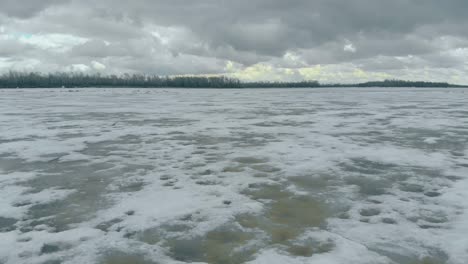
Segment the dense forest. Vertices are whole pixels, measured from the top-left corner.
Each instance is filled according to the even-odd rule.
[[[114,75],[109,75],[74,73],[54,73],[48,74],[15,72],[10,72],[0,76],[0,88],[59,88],[64,87],[68,88],[83,87],[129,87],[152,88],[168,87],[181,88],[296,88],[301,87],[305,88],[334,87],[440,87],[466,87],[468,86],[453,85],[448,83],[434,82],[390,80],[352,84],[321,84],[316,81],[282,82],[242,82],[238,79],[221,76],[206,77],[202,76],[186,76],[164,77],[153,75],[132,74]]]
[[[210,88],[239,88],[242,86],[239,80],[225,77],[197,77],[193,76],[175,77],[168,77],[152,76],[136,74],[125,74],[120,76],[112,75],[98,75],[100,74],[91,75],[80,73],[56,73],[50,74],[28,73],[9,72],[0,76],[0,88],[31,88],[80,87],[140,87],[144,88],[171,87]]]

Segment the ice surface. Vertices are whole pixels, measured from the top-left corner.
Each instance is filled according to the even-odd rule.
[[[28,89],[0,90],[0,263],[350,263],[436,263],[465,264],[468,259],[468,93],[462,89],[258,89],[241,90],[165,89]]]

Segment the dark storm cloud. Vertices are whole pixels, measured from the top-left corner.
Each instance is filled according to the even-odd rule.
[[[107,70],[116,69],[168,73],[208,73],[223,72],[227,61],[231,61],[245,67],[260,63],[289,68],[310,67],[319,64],[346,64],[353,63],[363,69],[381,70],[414,67],[453,68],[460,72],[466,68],[463,58],[467,55],[468,17],[465,13],[468,8],[468,0],[441,0],[295,0],[291,1],[277,0],[201,0],[197,1],[181,0],[162,1],[158,0],[78,0],[62,1],[46,0],[38,1],[0,0],[0,22],[9,36],[8,50],[15,53],[11,43],[11,34],[29,34],[47,36],[51,34],[69,35],[86,40],[78,43],[67,42],[70,46],[65,52],[67,58],[58,60],[56,64],[83,62],[96,60],[107,64]],[[37,50],[28,54],[41,60],[60,57]],[[287,54],[294,54],[294,61],[286,58]],[[3,51],[1,56],[8,57],[8,51]]]
[[[52,5],[63,4],[69,1],[65,0],[0,0],[0,12],[8,16],[23,18],[27,18],[32,16]]]
[[[195,1],[178,1],[140,1],[136,4],[128,1],[118,1],[116,13],[124,13],[134,16],[139,13],[147,20],[166,26],[180,26],[189,28],[213,47],[226,45],[242,51],[255,51],[261,54],[279,55],[288,49],[297,48],[309,48],[326,42],[345,38],[352,39],[361,34],[394,34],[397,39],[399,34],[410,34],[422,26],[433,25],[436,31],[438,25],[445,23],[459,24],[468,22],[465,12],[468,8],[468,1],[455,0],[447,2],[432,0],[404,0],[386,1],[364,0],[347,1],[341,0],[315,0],[275,1],[267,0],[245,1],[221,1],[217,0]],[[105,3],[101,1],[100,8],[105,8]],[[435,36],[442,33],[434,31]]]

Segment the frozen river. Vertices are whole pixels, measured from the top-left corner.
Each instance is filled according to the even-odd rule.
[[[468,89],[396,89],[293,89],[205,90],[169,89],[69,89],[0,90],[0,264],[30,263],[45,264],[70,263],[218,263],[223,264],[248,263],[275,264],[292,263],[340,263],[468,264]]]

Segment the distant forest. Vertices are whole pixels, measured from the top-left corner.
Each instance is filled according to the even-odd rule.
[[[390,80],[360,83],[354,84],[321,84],[317,81],[283,82],[242,82],[238,79],[221,76],[217,77],[189,76],[164,77],[153,75],[152,76],[139,74],[109,75],[74,73],[53,73],[49,74],[14,72],[10,72],[0,76],[0,88],[83,88],[87,87],[108,88],[128,87],[143,88],[162,88],[166,87],[181,88],[299,88],[342,87],[437,87],[441,88],[450,87],[468,87],[468,86],[455,85],[443,82],[430,82],[416,81]]]

